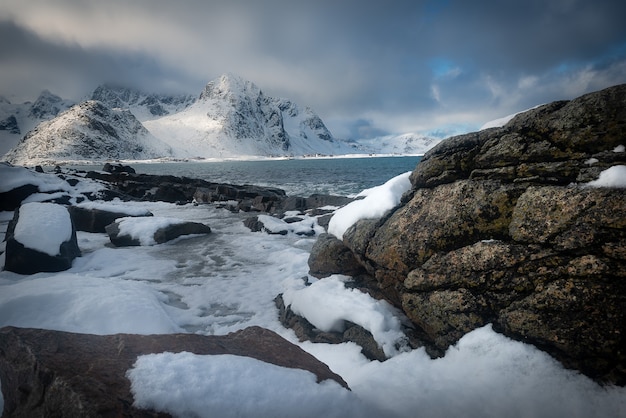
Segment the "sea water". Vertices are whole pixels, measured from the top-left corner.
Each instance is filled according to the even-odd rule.
[[[262,186],[277,187],[283,189],[291,196],[308,196],[315,193],[324,194],[334,194],[347,196],[356,194],[365,189],[382,184],[395,176],[414,169],[421,158],[420,156],[399,156],[393,157],[359,158],[331,158],[285,159],[242,161],[197,162],[147,163],[130,163],[137,173],[150,174],[164,174],[204,179],[211,182],[237,184],[251,184]]]

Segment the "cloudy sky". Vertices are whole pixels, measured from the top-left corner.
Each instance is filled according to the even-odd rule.
[[[0,93],[13,102],[32,100],[45,88],[67,99],[82,100],[99,84],[105,82],[136,87],[151,92],[181,92],[198,94],[207,82],[228,71],[253,81],[268,95],[291,98],[299,104],[313,107],[337,137],[351,138],[368,137],[389,133],[465,130],[478,129],[484,122],[553,100],[566,99],[626,81],[626,2],[613,0],[539,0],[447,1],[413,0],[405,1],[305,0],[2,0],[0,7]]]

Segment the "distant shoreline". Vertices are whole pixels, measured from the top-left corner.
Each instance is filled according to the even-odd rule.
[[[421,157],[425,155],[422,153],[418,154],[355,154],[333,155],[316,155],[294,156],[279,156],[275,157],[261,156],[246,156],[215,158],[169,158],[157,159],[135,160],[115,159],[93,160],[70,160],[56,161],[34,162],[25,166],[35,166],[39,165],[44,167],[65,166],[93,166],[102,165],[106,163],[118,163],[130,165],[135,164],[151,164],[190,163],[201,163],[251,161],[272,161],[293,160],[338,159],[380,158],[401,157]]]

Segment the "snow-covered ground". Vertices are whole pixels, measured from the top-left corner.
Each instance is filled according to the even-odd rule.
[[[396,310],[342,285],[349,278],[338,276],[318,281],[308,275],[307,259],[315,238],[301,237],[292,232],[284,236],[250,232],[241,222],[243,216],[209,205],[177,205],[157,202],[113,202],[106,205],[153,212],[155,219],[174,218],[209,224],[213,232],[204,236],[182,237],[164,244],[138,247],[112,248],[105,234],[77,232],[82,254],[68,271],[24,276],[6,271],[0,272],[0,326],[35,327],[93,334],[190,332],[208,335],[224,334],[253,325],[269,328],[317,357],[345,379],[351,392],[332,382],[315,383],[315,377],[308,372],[283,368],[247,358],[164,353],[140,357],[128,374],[137,405],[154,408],[180,416],[365,417],[502,417],[626,417],[626,388],[603,387],[574,371],[564,369],[559,363],[534,347],[507,339],[487,326],[467,334],[441,358],[433,360],[421,349],[409,351],[404,348]],[[384,362],[367,360],[353,342],[335,345],[298,342],[293,332],[281,326],[273,299],[282,292],[295,309],[323,328],[339,328],[344,320],[356,322],[369,329],[391,358]],[[393,203],[403,191],[403,175],[366,194],[380,196],[373,209]],[[0,235],[4,234],[11,212],[0,212]],[[360,214],[351,218],[381,216],[374,212]],[[303,278],[312,284],[306,287]]]

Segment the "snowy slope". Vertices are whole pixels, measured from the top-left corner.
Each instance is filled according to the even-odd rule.
[[[362,149],[368,153],[387,154],[418,155],[424,154],[443,139],[414,133],[404,133],[406,134],[382,136],[370,139],[360,139],[358,142]]]
[[[268,97],[253,83],[228,73],[208,83],[196,102],[183,111],[157,119],[145,122],[146,128],[173,148],[175,155],[179,157],[203,157],[270,156],[288,156],[320,153],[329,154],[354,153],[354,149],[344,142],[334,139],[320,118],[309,108],[302,110],[289,100]]]
[[[152,136],[129,111],[109,108],[98,101],[88,101],[74,106],[50,121],[43,122],[25,136],[16,147],[6,154],[4,158],[11,163],[20,165],[49,164],[65,161],[82,161],[86,160],[103,161],[110,159],[144,159],[171,156],[171,148]]]
[[[12,103],[7,99],[0,96],[0,157],[16,145],[23,136],[43,121],[49,120],[55,117],[61,112],[66,110],[75,104],[74,102],[60,98],[45,89],[34,102],[27,102],[19,104]]]
[[[195,101],[195,96],[191,95],[175,95],[157,94],[153,93],[149,94],[133,89],[125,87],[104,84],[97,87],[91,95],[91,99],[99,101],[113,109],[118,108],[128,110],[141,122],[157,118],[178,112],[185,109]]]

